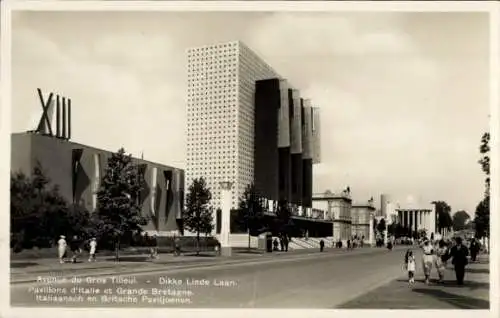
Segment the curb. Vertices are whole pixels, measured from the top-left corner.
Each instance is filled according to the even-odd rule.
[[[124,275],[141,274],[145,273],[149,274],[158,273],[162,273],[167,271],[186,270],[211,267],[227,265],[245,264],[246,263],[253,264],[260,260],[260,263],[272,263],[275,259],[274,255],[278,257],[284,255],[292,255],[291,257],[281,258],[285,261],[291,261],[302,258],[299,256],[311,256],[315,255],[323,258],[328,256],[335,257],[346,255],[358,255],[375,253],[384,249],[372,248],[369,249],[360,249],[361,253],[351,252],[342,254],[323,252],[324,253],[316,252],[289,254],[266,254],[261,254],[257,257],[244,257],[238,260],[201,261],[197,261],[194,263],[183,265],[180,264],[176,266],[168,267],[168,264],[165,264],[165,268],[149,269],[132,269],[121,272],[105,272],[95,273],[69,274],[60,275],[60,277],[80,277],[92,275],[96,277],[101,276],[105,276],[114,274],[119,275]],[[17,285],[29,283],[36,283],[36,277],[16,280],[10,280],[10,285]],[[102,268],[109,270],[113,267]],[[330,251],[333,251],[337,249],[331,248]],[[268,256],[261,257],[264,255],[270,255]],[[50,273],[45,273],[46,275]]]

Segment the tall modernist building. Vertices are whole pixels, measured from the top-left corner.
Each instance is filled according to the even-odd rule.
[[[319,111],[311,106],[309,101],[300,97],[299,91],[293,88],[249,48],[239,41],[236,41],[188,49],[188,141],[186,179],[187,187],[194,178],[203,176],[212,191],[214,205],[218,208],[220,200],[220,181],[233,181],[232,196],[232,206],[237,207],[239,199],[248,185],[254,183],[258,191],[268,199],[274,201],[284,199],[299,206],[312,207],[312,164],[320,161],[319,136]]]

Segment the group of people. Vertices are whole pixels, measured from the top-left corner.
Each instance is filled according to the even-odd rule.
[[[288,252],[288,250],[290,239],[287,234],[282,234],[279,236],[279,240],[278,238],[274,238],[273,243],[273,250],[275,251],[279,251],[279,250],[283,251]]]
[[[455,271],[457,285],[464,285],[465,268],[468,264],[469,249],[464,245],[461,237],[456,237],[453,244],[446,242],[442,239],[436,242],[426,239],[421,246],[423,254],[422,259],[423,270],[426,284],[429,284],[432,270],[434,266],[437,271],[439,279],[438,282],[443,283],[447,263],[450,259]],[[416,260],[412,250],[408,249],[406,253],[404,262],[406,270],[408,271],[408,279],[410,284],[415,283]],[[476,246],[471,243],[471,257],[474,253],[472,260],[475,261],[479,250]]]
[[[68,255],[68,247],[72,254],[71,263],[76,263],[78,258],[82,253],[82,251],[85,247],[89,252],[89,256],[88,261],[91,262],[96,260],[96,256],[97,242],[96,238],[92,238],[87,241],[83,240],[76,235],[72,237],[68,244],[64,235],[61,235],[57,243],[58,245],[58,257],[61,264],[65,263]]]
[[[360,239],[357,235],[354,236],[346,241],[347,247],[347,249],[353,249],[359,247],[363,247],[364,245],[365,238],[363,235]],[[341,248],[343,247],[343,243],[342,240],[338,240],[335,244],[336,249],[337,248]]]

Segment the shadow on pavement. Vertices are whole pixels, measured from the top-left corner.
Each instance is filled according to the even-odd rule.
[[[448,280],[444,281],[444,286],[455,287],[468,288],[473,290],[480,289],[489,289],[490,285],[489,282],[484,282],[468,281],[466,276],[465,279],[464,285],[459,285],[453,280]]]
[[[489,274],[490,273],[489,268],[481,268],[483,269],[477,268],[466,268],[465,271],[469,273],[485,274]]]
[[[124,255],[119,257],[119,260],[123,262],[144,262],[150,260],[151,258],[147,256],[128,256]],[[103,260],[109,261],[113,261],[116,259],[113,257],[105,257],[107,258],[103,258]]]
[[[490,307],[489,301],[469,297],[450,293],[441,290],[433,289],[427,289],[415,288],[411,290],[416,293],[429,295],[438,299],[441,301],[446,302],[458,308],[463,309],[489,309]]]
[[[39,264],[35,262],[11,262],[10,265],[11,268],[24,268],[32,266],[35,266]]]
[[[446,280],[442,283],[441,283],[436,279],[430,279],[430,285],[426,285],[424,286],[433,287],[433,286],[440,287],[453,287],[466,288],[474,290],[479,289],[489,289],[490,285],[488,282],[467,281],[467,276],[465,279],[464,285],[458,285],[455,280]],[[415,279],[415,283],[424,284],[425,284],[425,280],[423,279]],[[406,279],[398,279],[395,281],[400,282],[406,282],[407,284],[408,280]]]
[[[183,256],[188,257],[209,257],[214,258],[217,256],[213,253],[204,253],[202,252],[197,255],[196,253],[187,253],[183,254]]]

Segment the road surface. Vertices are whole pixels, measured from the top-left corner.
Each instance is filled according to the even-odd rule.
[[[11,306],[116,307],[179,307],[208,308],[333,308],[406,274],[402,271],[403,249],[390,252],[386,249],[360,249],[341,254],[329,253],[319,253],[312,255],[289,255],[258,261],[250,261],[243,264],[218,265],[214,267],[167,270],[160,272],[149,272],[124,276],[117,274],[113,276],[90,276],[78,278],[83,281],[75,282],[69,278],[65,281],[50,282],[54,277],[39,277],[40,283],[11,284]]]

